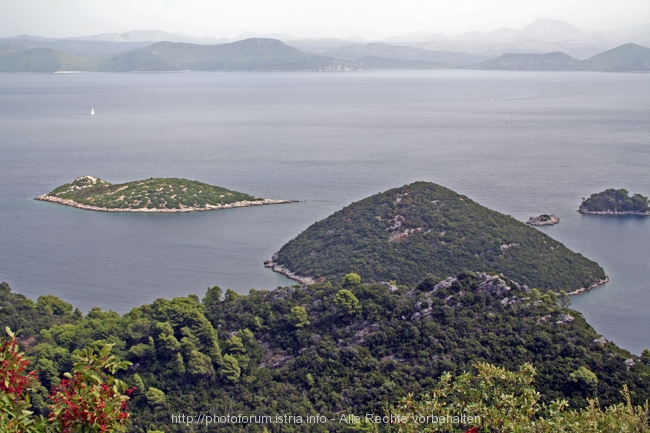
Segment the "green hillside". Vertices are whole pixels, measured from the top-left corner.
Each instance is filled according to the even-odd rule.
[[[20,49],[14,50],[15,46],[12,48],[4,49],[5,54],[0,54],[0,72],[45,72],[68,71],[96,71],[95,63],[90,59],[77,56],[61,51],[48,48]]]
[[[212,287],[201,301],[195,295],[171,300],[159,299],[123,315],[94,308],[84,317],[72,312],[72,306],[52,296],[35,302],[11,293],[7,284],[0,285],[0,324],[26,324],[24,317],[38,317],[39,323],[28,322],[30,333],[20,337],[43,386],[32,399],[38,413],[47,414],[44,397],[71,367],[75,350],[112,343],[117,357],[131,361],[133,366],[117,377],[138,388],[129,403],[132,433],[160,430],[169,433],[188,431],[188,425],[171,422],[171,414],[263,415],[292,414],[303,416],[322,414],[337,421],[342,414],[383,414],[409,393],[418,395],[432,390],[444,372],[455,374],[470,370],[478,362],[489,362],[513,371],[528,361],[538,370],[535,384],[543,404],[564,397],[574,408],[588,406],[587,398],[599,397],[602,407],[623,401],[619,391],[628,384],[635,404],[642,404],[650,395],[650,352],[638,358],[596,334],[579,313],[568,308],[568,298],[524,290],[506,278],[464,273],[442,281],[428,276],[416,286],[398,289],[382,284],[365,284],[352,276],[341,282],[315,284],[305,288],[285,287],[270,292],[253,290],[246,296]],[[263,426],[274,432],[350,432],[344,422],[252,426],[234,423],[194,425],[192,431],[263,432]],[[378,431],[393,431],[384,426]]]
[[[444,276],[452,275],[465,270],[503,273],[522,284],[544,290],[564,290],[568,292],[595,284],[606,277],[599,264],[569,250],[565,246],[539,231],[511,217],[486,208],[455,192],[433,183],[417,182],[377,194],[350,205],[323,220],[316,223],[281,248],[272,262],[300,276],[338,280],[347,273],[354,272],[371,281],[396,281],[400,284],[415,284],[428,273]]]
[[[206,210],[224,207],[237,207],[241,205],[281,203],[287,203],[289,200],[274,200],[259,198],[246,194],[199,182],[176,178],[153,178],[121,184],[112,184],[100,179],[90,176],[84,176],[76,179],[36,198],[37,200],[50,201],[92,210],[118,210],[171,211]]]

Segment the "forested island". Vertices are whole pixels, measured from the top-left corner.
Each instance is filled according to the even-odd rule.
[[[581,203],[578,212],[585,214],[616,215],[641,215],[650,216],[650,208],[648,205],[648,198],[639,194],[634,194],[631,198],[627,189],[606,189],[608,190],[593,194]]]
[[[295,201],[261,198],[196,181],[178,178],[153,178],[121,184],[113,184],[92,176],[82,176],[34,199],[52,202],[88,210],[111,212],[181,212],[202,211],[261,205],[291,203]]]
[[[369,281],[394,281],[398,284],[416,284],[429,273],[441,276],[454,275],[465,270],[477,270],[503,273],[523,285],[546,291],[579,292],[607,281],[604,270],[596,263],[570,250],[561,243],[510,216],[485,208],[467,197],[434,183],[418,182],[374,195],[354,203],[314,224],[282,247],[267,265],[302,283],[336,280],[351,272],[357,273]]]

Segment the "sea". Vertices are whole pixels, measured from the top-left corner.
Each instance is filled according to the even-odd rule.
[[[123,313],[155,299],[204,294],[211,285],[247,294],[251,288],[268,290],[295,283],[263,267],[263,261],[310,225],[358,199],[419,180],[434,182],[466,195],[482,205],[522,220],[545,213],[560,216],[561,224],[538,229],[600,264],[612,281],[571,299],[573,305],[599,333],[637,355],[650,344],[650,217],[582,215],[576,212],[583,198],[608,188],[623,188],[650,196],[650,74],[579,72],[517,72],[449,70],[339,72],[243,72],[24,74],[0,74],[0,280],[8,282],[14,292],[33,298],[52,293],[87,313],[94,306]],[[298,203],[180,214],[96,213],[32,199],[84,174],[117,183],[154,177],[184,177],[267,198],[299,200]]]

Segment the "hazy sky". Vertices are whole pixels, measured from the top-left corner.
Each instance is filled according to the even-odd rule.
[[[109,32],[123,32],[135,29],[154,29],[172,32],[182,32],[193,36],[232,37],[246,31],[262,33],[288,33],[302,37],[347,37],[357,34],[372,40],[416,31],[458,33],[474,30],[488,31],[503,27],[520,28],[539,18],[550,18],[564,20],[585,31],[613,29],[650,22],[650,0],[362,0],[84,0],[0,0],[0,36],[12,36],[24,34],[58,37],[83,36]]]

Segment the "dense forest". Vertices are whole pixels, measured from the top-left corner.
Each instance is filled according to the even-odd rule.
[[[18,338],[42,384],[31,400],[36,414],[48,415],[47,390],[61,384],[63,373],[72,370],[78,350],[92,348],[98,351],[110,343],[118,360],[133,363],[127,370],[116,371],[117,377],[135,390],[129,403],[129,431],[141,433],[158,430],[163,432],[208,431],[216,426],[172,423],[171,415],[227,414],[324,416],[338,421],[318,424],[219,425],[220,432],[261,431],[280,432],[367,431],[338,422],[343,414],[376,414],[404,410],[404,397],[423,395],[436,387],[445,371],[453,375],[473,370],[478,363],[490,363],[515,372],[528,362],[536,369],[535,383],[541,406],[565,398],[573,408],[589,407],[588,398],[598,397],[603,405],[621,403],[624,386],[629,387],[631,403],[641,404],[650,397],[650,351],[638,358],[595,333],[578,312],[571,310],[569,296],[525,288],[504,276],[464,272],[443,280],[430,274],[411,287],[365,282],[354,273],[336,281],[241,294],[210,287],[202,298],[193,295],[170,300],[160,299],[121,315],[95,308],[85,315],[54,296],[42,296],[35,302],[13,292],[5,282],[0,287],[0,324],[19,331]]]
[[[606,189],[608,190],[593,194],[588,198],[582,202],[579,208],[579,212],[584,213],[631,213],[640,213],[650,214],[650,208],[648,205],[648,198],[636,193],[631,198],[628,191],[624,189],[614,190],[616,189]]]
[[[596,263],[566,248],[563,244],[511,217],[481,206],[467,197],[433,183],[418,182],[374,195],[354,203],[313,225],[282,247],[273,259],[274,263],[296,274],[316,279],[339,281],[345,274],[353,272],[372,282],[394,281],[398,284],[416,284],[429,273],[441,276],[454,275],[465,270],[474,271],[478,270],[502,273],[524,285],[545,291],[550,290],[571,292],[597,283],[605,278],[604,270]]]

